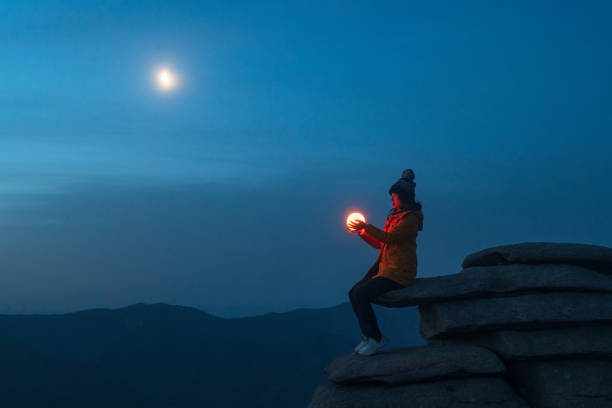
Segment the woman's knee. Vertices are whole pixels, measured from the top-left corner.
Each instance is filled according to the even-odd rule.
[[[349,298],[352,302],[354,300],[355,294],[357,287],[357,285],[354,285],[350,290],[348,293]]]
[[[353,303],[361,303],[368,302],[370,297],[367,290],[368,289],[363,286],[358,286],[360,287],[354,287],[351,291],[351,293],[350,298]]]

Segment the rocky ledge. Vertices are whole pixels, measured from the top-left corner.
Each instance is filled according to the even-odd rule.
[[[609,340],[612,334],[612,249],[602,246],[565,243],[526,242],[485,249],[469,255],[463,260],[461,273],[431,278],[419,278],[409,287],[388,293],[376,299],[375,304],[390,307],[418,306],[421,318],[421,334],[428,342],[428,346],[395,348],[367,357],[354,354],[342,355],[323,370],[329,381],[316,389],[309,408],[330,407],[467,407],[612,407],[612,344]]]

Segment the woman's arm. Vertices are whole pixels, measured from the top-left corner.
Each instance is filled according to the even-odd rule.
[[[416,214],[406,214],[397,226],[390,231],[386,232],[370,224],[366,224],[364,228],[366,233],[375,239],[385,244],[393,244],[407,239],[413,236],[415,236],[418,230],[418,220]]]
[[[382,247],[382,243],[378,240],[370,235],[364,230],[359,231],[359,236],[366,242],[373,247],[377,249],[379,249]]]

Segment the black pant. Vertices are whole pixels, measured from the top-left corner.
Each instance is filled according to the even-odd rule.
[[[349,298],[363,334],[368,337],[374,338],[375,340],[380,341],[382,337],[374,312],[370,303],[380,295],[389,291],[404,288],[404,286],[390,279],[383,277],[372,278],[378,271],[378,264],[375,264],[360,281],[353,286],[349,293]]]

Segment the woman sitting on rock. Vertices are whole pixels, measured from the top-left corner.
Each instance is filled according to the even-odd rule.
[[[423,229],[423,214],[421,210],[421,203],[415,201],[415,192],[414,173],[411,168],[403,172],[401,177],[389,190],[393,207],[390,211],[382,230],[370,224],[366,224],[362,221],[354,221],[349,226],[349,233],[358,232],[361,238],[376,249],[380,249],[378,257],[375,263],[361,280],[353,286],[348,294],[362,333],[362,340],[355,348],[356,353],[364,355],[371,355],[382,349],[389,340],[381,335],[374,312],[370,303],[383,293],[405,287],[413,283],[417,274],[416,238],[419,230]]]

